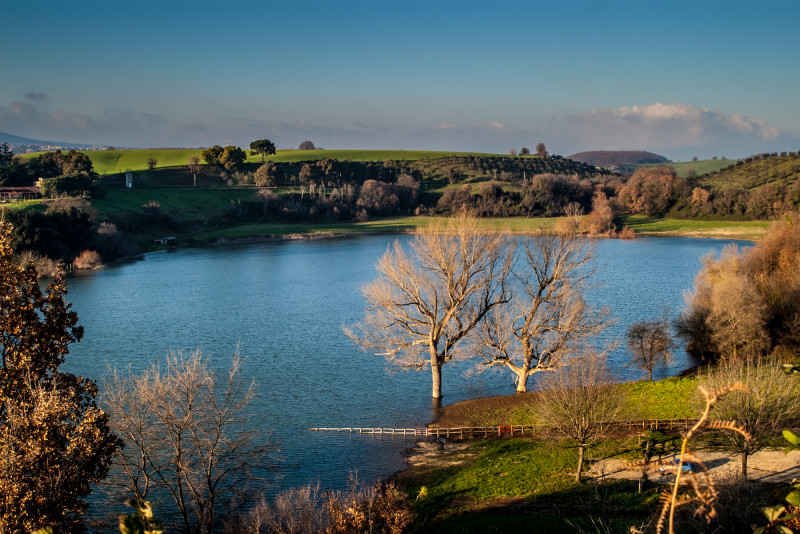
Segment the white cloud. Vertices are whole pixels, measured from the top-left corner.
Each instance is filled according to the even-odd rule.
[[[670,104],[656,103],[651,105],[639,105],[609,109],[599,109],[583,113],[570,115],[553,123],[554,133],[563,140],[581,145],[583,150],[600,149],[642,149],[655,151],[683,153],[689,150],[729,151],[730,156],[759,152],[765,144],[778,141],[781,135],[778,129],[761,120],[740,112],[732,114],[685,104]]]

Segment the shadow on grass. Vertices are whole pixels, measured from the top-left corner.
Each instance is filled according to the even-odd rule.
[[[479,502],[471,501],[471,508],[462,504],[454,507],[444,506],[435,517],[420,514],[419,532],[425,533],[544,532],[551,534],[586,532],[597,532],[599,526],[613,532],[626,532],[632,526],[641,526],[647,523],[657,507],[657,494],[653,487],[638,495],[636,481],[608,481],[600,484],[584,484],[547,494],[515,499],[502,499]]]

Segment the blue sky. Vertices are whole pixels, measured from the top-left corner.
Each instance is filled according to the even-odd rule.
[[[673,159],[745,156],[762,151],[800,151],[800,2],[793,1],[516,1],[292,1],[224,2],[167,0],[52,2],[0,1],[0,131],[40,139],[139,147],[198,146],[233,143],[244,147],[256,138],[271,138],[279,148],[293,148],[306,138],[325,148],[405,148],[503,152],[544,142],[552,153],[567,155],[581,150],[638,149],[653,151]]]

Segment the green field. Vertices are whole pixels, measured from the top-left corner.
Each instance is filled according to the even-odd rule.
[[[722,169],[736,163],[737,160],[721,159],[715,160],[703,160],[684,162],[673,162],[662,164],[674,168],[679,176],[686,177],[690,171],[694,171],[698,176]],[[654,167],[659,166],[654,164],[641,165],[648,167]]]
[[[255,189],[249,188],[229,188],[211,189],[173,188],[143,189],[139,190],[135,189],[124,189],[108,190],[104,199],[93,199],[92,204],[100,215],[130,211],[137,211],[145,205],[154,202],[160,205],[161,210],[177,218],[203,220],[230,206],[234,202],[252,197]]]
[[[657,218],[640,215],[625,215],[620,218],[620,225],[624,224],[638,233],[650,235],[701,237],[732,239],[755,240],[765,235],[770,223],[766,221],[717,221]]]
[[[330,159],[360,161],[384,161],[388,160],[405,161],[411,161],[456,156],[478,156],[511,157],[507,155],[488,153],[457,152],[447,151],[377,150],[283,150],[267,159],[277,162],[291,162]],[[254,162],[260,162],[260,156],[250,156],[247,161]]]
[[[202,149],[145,149],[135,150],[82,151],[88,155],[93,163],[95,171],[101,175],[143,170],[147,169],[147,162],[151,157],[157,161],[157,168],[180,166],[188,165],[190,157],[201,157]],[[510,156],[490,153],[479,153],[435,151],[387,150],[280,150],[274,155],[267,157],[267,161],[282,162],[315,161],[328,158],[341,160],[364,161],[384,161],[388,160],[407,161],[465,155],[504,157]],[[248,147],[242,147],[248,154],[247,162],[256,163],[261,161],[261,155],[250,155]],[[40,153],[26,154],[24,159],[41,154]]]
[[[107,174],[113,174],[131,171],[138,171],[147,169],[147,161],[151,158],[156,159],[158,167],[169,167],[187,165],[190,157],[195,156],[200,157],[201,149],[149,149],[145,150],[118,150],[96,151],[81,151],[89,156],[97,173],[102,175]],[[25,159],[39,154],[38,153],[25,155]]]

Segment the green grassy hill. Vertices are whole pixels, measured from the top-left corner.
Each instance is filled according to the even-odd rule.
[[[476,156],[511,157],[506,155],[487,153],[453,152],[449,151],[376,150],[281,150],[267,160],[280,162],[317,161],[315,160],[330,159],[360,161],[385,161],[389,160],[406,161],[412,161],[453,156],[464,156],[471,155]],[[249,156],[247,162],[260,162],[260,156]]]
[[[678,175],[682,177],[687,177],[693,170],[695,175],[702,175],[720,170],[736,163],[736,160],[722,159],[710,160],[703,160],[684,162],[672,162],[660,164],[674,168]],[[647,164],[641,166],[654,167],[659,165],[653,164]]]
[[[156,168],[183,166],[187,165],[191,157],[201,158],[202,149],[146,149],[135,150],[81,151],[88,155],[93,163],[95,171],[102,175],[143,170],[147,169],[147,162],[151,157],[157,161]],[[511,157],[506,155],[487,153],[452,152],[442,151],[376,150],[282,150],[265,159],[269,161],[282,162],[315,161],[325,159],[361,161],[384,161],[388,160],[409,161],[468,155],[498,157]],[[254,155],[247,158],[247,163],[260,163],[261,155]],[[26,154],[24,159],[41,154],[40,153]],[[243,147],[248,154],[250,149]]]

